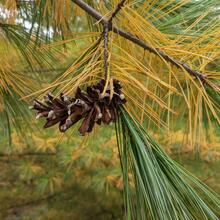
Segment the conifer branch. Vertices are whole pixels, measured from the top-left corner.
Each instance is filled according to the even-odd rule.
[[[123,6],[126,0],[121,0],[116,7],[111,16],[109,20],[108,20],[111,24],[112,21],[116,16],[119,12]]]
[[[103,27],[104,31],[103,29],[104,43],[104,65],[105,79],[107,79],[108,75],[108,60],[109,56],[108,49],[108,37],[109,27],[108,23],[105,23]]]
[[[158,49],[154,48],[151,47],[142,40],[135,36],[133,34],[123,30],[115,26],[101,14],[89,5],[82,0],[72,0],[72,1],[98,21],[104,26],[107,22],[109,25],[109,31],[113,31],[113,32],[118,34],[128,40],[148,51],[160,57],[178,68],[187,71],[190,75],[199,78],[203,83],[207,79],[206,75],[196,70],[191,69],[187,64],[177,60]],[[113,17],[116,15],[121,8],[121,6],[117,7],[116,6],[115,14],[113,11]]]

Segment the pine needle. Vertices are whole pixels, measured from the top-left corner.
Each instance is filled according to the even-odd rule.
[[[151,219],[156,220],[163,219],[165,220],[184,219],[206,219],[217,220],[220,213],[220,201],[215,193],[210,190],[209,188],[166,155],[159,145],[152,139],[148,135],[140,124],[132,118],[124,108],[120,108],[119,113],[120,117],[116,126],[118,146],[124,181],[124,199],[125,203],[126,219],[136,219],[147,220]],[[128,175],[132,173],[132,178]]]

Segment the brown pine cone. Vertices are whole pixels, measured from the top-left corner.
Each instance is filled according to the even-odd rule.
[[[87,132],[91,132],[95,124],[96,123],[100,125],[102,121],[105,124],[110,124],[111,122],[115,122],[117,115],[117,109],[118,105],[125,104],[126,101],[123,93],[121,93],[122,86],[118,80],[113,80],[113,92],[111,89],[109,85],[108,85],[104,95],[102,94],[105,86],[105,80],[101,80],[94,85],[87,87],[86,91],[83,91],[79,88],[77,89],[75,97],[69,97],[61,94],[59,98],[55,97],[51,94],[45,95],[43,103],[36,99],[34,102],[33,109],[37,110],[36,119],[46,117],[46,122],[43,128],[47,128],[59,123],[59,128],[61,132],[65,132],[67,129],[80,120],[83,119],[82,123],[79,129],[80,134],[84,136]]]

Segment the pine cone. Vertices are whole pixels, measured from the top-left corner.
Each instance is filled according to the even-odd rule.
[[[125,104],[126,100],[124,94],[121,93],[122,86],[118,80],[113,80],[113,91],[111,91],[109,84],[104,95],[102,93],[104,89],[105,85],[105,80],[100,80],[97,84],[87,87],[86,92],[78,88],[76,92],[75,98],[64,96],[66,95],[61,94],[59,98],[57,98],[50,94],[44,97],[44,101],[35,100],[33,107],[37,112],[36,119],[40,118],[45,117],[47,120],[43,128],[47,128],[59,123],[59,130],[64,133],[67,129],[80,120],[83,119],[82,123],[79,129],[80,134],[85,136],[86,132],[91,132],[96,122],[100,126],[102,122],[105,124],[110,124],[111,122],[115,122],[117,115],[117,111],[118,105]]]

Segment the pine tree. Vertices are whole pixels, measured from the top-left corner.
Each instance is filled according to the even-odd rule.
[[[149,136],[150,132],[163,132],[169,136],[173,131],[179,130],[185,133],[187,137],[187,144],[198,154],[204,151],[200,144],[210,138],[210,133],[214,132],[219,129],[219,103],[219,29],[220,21],[219,17],[220,3],[216,0],[167,0],[163,1],[105,0],[43,0],[29,1],[3,0],[0,13],[0,39],[3,44],[1,50],[2,58],[0,62],[0,80],[1,84],[0,109],[1,124],[10,142],[12,129],[17,129],[20,134],[27,135],[24,129],[31,130],[33,122],[26,104],[35,98],[39,100],[51,91],[54,96],[46,95],[47,99],[60,111],[60,105],[64,108],[76,99],[88,100],[90,93],[85,95],[82,91],[92,89],[101,78],[105,80],[100,90],[101,98],[97,101],[101,103],[105,93],[109,96],[106,101],[113,103],[121,93],[115,90],[116,86],[116,81],[121,83],[126,104],[114,107],[109,117],[114,117],[119,154],[123,178],[123,188],[126,219],[218,219],[220,210],[220,203],[216,195],[194,177],[169,158],[155,141]],[[80,106],[80,110],[87,113],[77,115],[78,119],[67,124],[67,113],[47,122],[46,128],[60,121],[60,131],[66,130],[63,125],[73,128],[72,123],[85,118],[79,133],[84,134],[88,131],[92,131],[95,122],[99,112],[93,104],[97,98],[95,97],[90,107]],[[34,108],[38,110],[37,117],[45,116],[50,119],[50,112],[57,113],[40,101],[35,102]],[[59,179],[53,176],[52,181],[59,184]],[[111,120],[104,118],[102,122],[109,124]],[[47,179],[40,185],[49,185]],[[212,200],[212,205],[206,204],[206,200]],[[65,101],[64,96],[74,98]],[[71,114],[78,111],[73,107]],[[108,104],[103,106],[99,108],[105,109]],[[102,110],[103,115],[108,111]],[[90,124],[85,122],[89,120]]]

